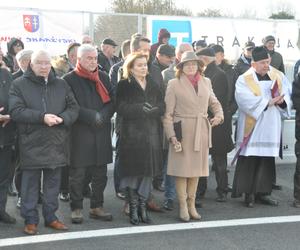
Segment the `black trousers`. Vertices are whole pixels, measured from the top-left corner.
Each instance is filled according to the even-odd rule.
[[[11,169],[12,151],[12,147],[10,146],[3,146],[5,147],[0,147],[0,213],[5,211],[5,209],[7,201],[7,195],[8,187],[10,183],[10,178]]]
[[[225,194],[227,193],[228,185],[227,162],[227,153],[219,154],[212,153],[211,155],[212,163],[212,168],[215,169],[215,176],[217,184],[217,186],[216,190],[218,194]],[[198,198],[204,197],[205,193],[207,189],[207,177],[200,177],[199,180],[197,189],[197,193],[196,193]]]
[[[69,166],[66,166],[62,168],[61,180],[60,187],[60,192],[64,194],[68,194],[69,192]]]
[[[119,145],[119,135],[117,135],[116,144],[116,150],[114,166],[114,173],[113,171],[114,183],[115,191],[116,193],[120,192],[120,183],[121,179],[119,171],[120,167],[119,162]]]
[[[271,194],[272,190],[272,183],[274,179],[275,171],[275,157],[248,156],[239,156],[237,162],[236,168],[234,176],[233,185],[232,197],[240,197],[243,193],[254,194]]]
[[[71,201],[70,205],[72,211],[76,209],[83,209],[83,191],[86,172],[89,171],[92,175],[91,183],[92,187],[92,193],[90,201],[90,208],[95,208],[103,206],[104,198],[104,190],[106,186],[107,182],[107,165],[102,165],[98,166],[80,167],[75,168],[71,166],[69,173],[70,177],[69,181],[70,187],[70,197]]]
[[[297,158],[295,171],[294,176],[294,198],[299,201],[300,201],[300,155],[297,155],[296,153]]]
[[[215,176],[217,184],[217,186],[216,190],[218,194],[225,194],[227,193],[228,185],[227,163],[227,153],[223,153],[223,154],[211,154],[213,167],[215,170]]]
[[[25,220],[25,224],[38,224],[39,218],[37,206],[39,197],[41,175],[43,172],[43,197],[42,212],[46,225],[58,219],[55,214],[58,208],[58,197],[60,184],[61,172],[61,167],[53,169],[22,170],[22,175],[21,198],[22,199],[21,206],[21,215]]]

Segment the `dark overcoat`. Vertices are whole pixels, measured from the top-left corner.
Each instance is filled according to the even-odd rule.
[[[216,65],[214,61],[207,66],[203,74],[210,79],[212,84],[213,91],[221,105],[224,113],[224,122],[217,126],[212,129],[212,147],[210,150],[211,153],[218,154],[223,154],[229,152],[233,149],[233,143],[231,137],[231,121],[229,113],[228,102],[228,83],[227,78],[225,72]]]
[[[43,77],[37,77],[29,66],[24,75],[18,78],[13,82],[9,92],[9,109],[11,117],[17,124],[20,156],[20,165],[21,169],[31,169],[52,168],[66,166],[68,163],[69,150],[68,139],[70,128],[73,123],[77,118],[79,109],[78,105],[70,88],[65,81],[56,77],[51,70],[47,83]],[[63,124],[50,127],[44,123],[44,114],[55,114],[63,119]]]
[[[73,71],[63,77],[71,87],[71,88],[80,107],[78,119],[77,120],[72,127],[71,136],[71,167],[83,167],[104,165],[112,162],[111,128],[111,118],[114,112],[114,104],[113,100],[114,94],[113,88],[109,81],[108,76],[103,72],[99,70],[99,75],[100,79],[108,91],[111,101],[107,103],[103,103],[102,99],[97,92],[95,82],[79,76]],[[101,127],[96,127],[96,113],[99,112],[104,117],[105,121]]]
[[[116,100],[117,114],[122,117],[119,148],[120,174],[122,177],[127,176],[156,176],[162,166],[162,141],[161,118],[165,110],[165,106],[161,92],[158,85],[153,81],[151,77],[147,77],[147,84],[145,90],[143,90],[138,82],[133,78],[122,80],[117,84]],[[148,116],[143,110],[143,105],[146,101],[153,106],[158,107],[158,111]]]

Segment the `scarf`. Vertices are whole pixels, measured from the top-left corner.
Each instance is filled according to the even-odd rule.
[[[81,77],[85,78],[94,82],[96,86],[96,90],[101,99],[103,103],[107,103],[111,100],[107,90],[103,83],[101,81],[99,77],[99,75],[98,66],[97,69],[93,72],[91,72],[83,68],[80,64],[78,62],[74,70],[77,75]]]
[[[187,74],[187,78],[188,78],[190,82],[193,86],[195,89],[197,93],[198,90],[198,86],[197,84],[200,79],[201,76],[200,75],[198,71],[194,76],[188,76]]]

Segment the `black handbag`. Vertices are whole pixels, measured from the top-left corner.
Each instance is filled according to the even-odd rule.
[[[177,141],[181,142],[182,138],[182,130],[181,121],[177,121],[179,122],[175,122],[173,123],[176,139],[177,137]]]

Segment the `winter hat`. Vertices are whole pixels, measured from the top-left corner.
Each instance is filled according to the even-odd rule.
[[[197,56],[201,56],[202,54],[202,56],[215,57],[215,51],[211,48],[206,48],[202,50],[197,52],[196,54]]]
[[[269,54],[267,50],[262,46],[258,46],[260,47],[255,47],[252,52],[252,58],[254,62],[256,62],[267,59],[269,58]]]
[[[274,41],[275,43],[275,37],[271,35],[267,35],[269,36],[264,37],[262,41],[264,45],[268,42],[270,41]]]
[[[162,44],[158,47],[157,52],[157,53],[161,55],[165,55],[170,57],[174,57],[175,55],[175,48],[171,45],[166,44]]]
[[[200,61],[200,60],[195,53],[196,52],[191,51],[187,51],[183,53],[181,59],[181,60],[176,66],[176,68],[181,68],[184,63],[190,61]]]

